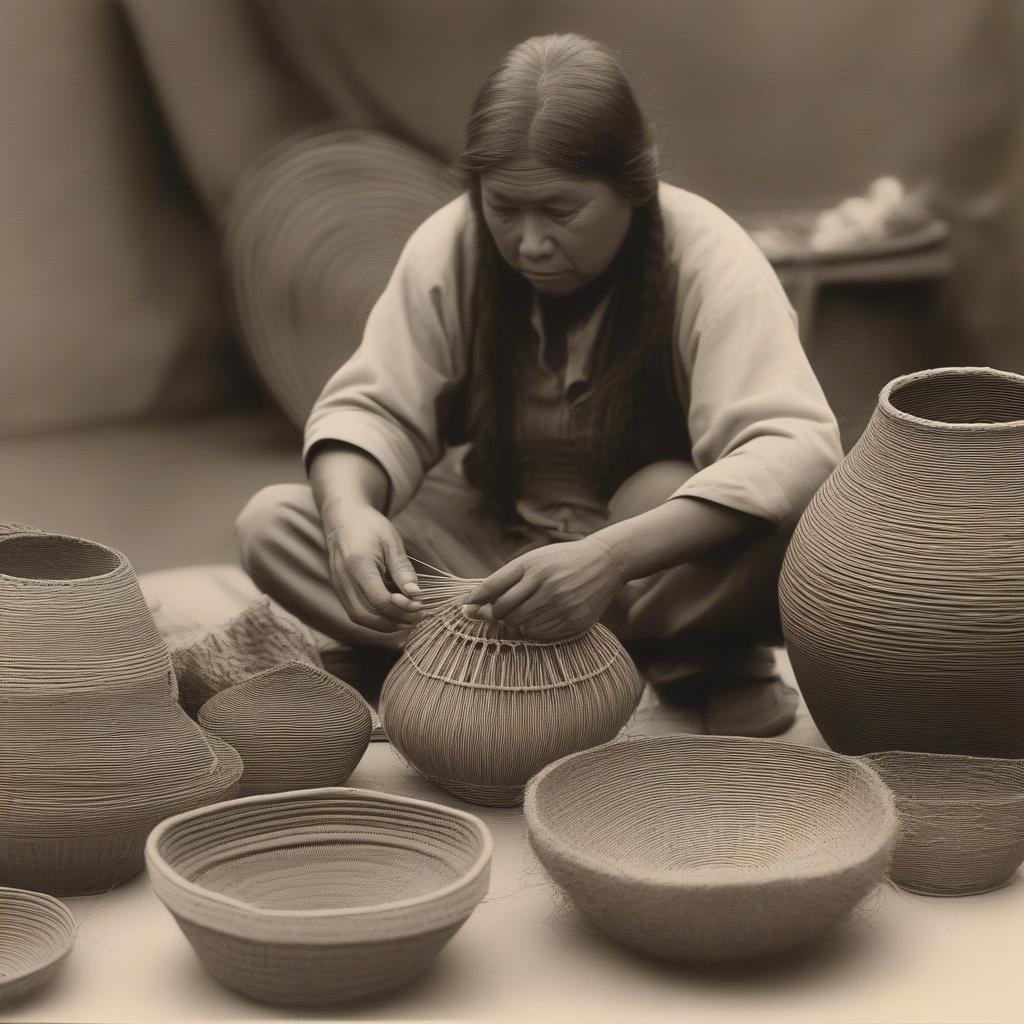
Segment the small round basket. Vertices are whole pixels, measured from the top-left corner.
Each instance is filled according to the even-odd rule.
[[[146,846],[147,866],[154,891],[171,912],[208,970],[225,984],[257,1000],[282,1005],[329,1005],[400,986],[422,972],[482,899],[488,889],[492,842],[487,826],[472,815],[430,803],[358,789],[332,788],[243,798],[168,819],[153,831]]]
[[[571,752],[609,741],[621,730],[638,704],[644,684],[627,652],[612,633],[602,625],[560,642],[537,642],[511,638],[501,625],[467,619],[456,602],[429,615],[411,634],[404,651],[385,680],[380,703],[380,719],[391,743],[424,777],[470,803],[497,806],[520,805],[526,783],[543,766]]]
[[[890,876],[899,887],[921,894],[947,896],[978,894],[1003,886],[1024,862],[1024,760],[933,754],[903,751],[888,751],[864,755],[864,760],[871,765],[895,794],[900,823]]]
[[[780,953],[809,941],[844,919],[884,876],[897,829],[893,798],[876,774],[860,762],[828,751],[768,740],[712,736],[668,735],[614,742],[564,758],[541,771],[527,786],[525,810],[532,847],[553,879],[588,916],[620,942],[670,960],[716,962],[753,959]]]
[[[372,731],[372,713],[366,701],[351,687],[321,670],[300,662],[290,662],[261,673],[218,694],[200,708],[199,725],[230,743],[241,755],[245,766],[239,788],[240,796],[345,784],[367,749]]]
[[[7,1002],[23,995],[48,981],[60,970],[70,953],[77,933],[77,924],[71,912],[58,899],[34,892],[0,886],[0,1002]]]

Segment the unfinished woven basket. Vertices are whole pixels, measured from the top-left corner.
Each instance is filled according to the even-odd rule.
[[[301,622],[277,606],[266,596],[261,596],[230,620],[212,629],[203,627],[168,638],[173,666],[178,680],[181,702],[191,716],[196,716],[204,703],[223,690],[247,681],[258,674],[287,662],[300,661],[319,669],[323,666],[313,636]]]
[[[258,1000],[283,1005],[328,1005],[396,987],[419,975],[472,912],[488,889],[492,841],[486,826],[474,816],[434,804],[359,789],[333,788],[244,798],[169,819],[155,828],[146,847],[147,865],[154,891],[173,915],[205,965],[221,982]]]
[[[1024,432],[1024,376],[986,368],[940,368],[899,377],[884,388],[870,423],[853,450],[817,493],[798,524],[780,576],[780,605],[788,653],[811,715],[830,747],[851,754],[898,750],[1013,758],[1024,757]]]
[[[20,889],[0,887],[0,1002],[5,1002],[22,996],[50,980],[63,966],[73,947],[78,927],[75,918],[65,905],[53,897]]]
[[[429,155],[385,133],[342,128],[289,138],[271,151],[247,175],[237,191],[228,223],[227,249],[236,306],[247,350],[272,394],[296,424],[301,427],[325,382],[358,347],[367,317],[384,288],[410,235],[424,220],[462,190],[456,175]]]
[[[901,888],[928,895],[957,896],[985,892],[1003,886],[1024,862],[1024,760],[982,758],[897,751],[871,753],[865,757],[895,794],[901,824],[889,876]]]
[[[505,626],[466,618],[457,600],[443,600],[412,632],[403,653],[383,684],[379,714],[391,744],[425,777],[468,802],[496,806],[513,806],[522,802],[524,784],[543,766],[573,751],[603,743],[615,736],[634,712],[644,685],[631,659],[614,635],[602,625],[564,641],[542,643],[512,638]]]
[[[824,750],[768,740],[720,736],[666,735],[615,742],[564,758],[540,772],[529,784],[524,805],[531,844],[552,878],[587,915],[619,941],[658,957],[691,961],[731,961],[764,957],[802,945],[843,920],[884,876],[897,828],[892,796],[875,773],[856,760]]]
[[[291,662],[259,674],[244,683],[229,688],[205,703],[199,713],[199,723],[207,730],[225,739],[241,754],[245,767],[239,787],[240,796],[345,784],[367,749],[372,729],[371,707],[352,687],[321,670],[301,662]]]

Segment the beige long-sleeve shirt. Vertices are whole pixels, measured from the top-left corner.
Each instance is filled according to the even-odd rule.
[[[668,259],[677,281],[674,355],[678,390],[697,472],[670,497],[700,497],[789,527],[842,455],[837,424],[798,338],[795,315],[771,266],[739,225],[708,200],[664,183],[660,187]],[[390,480],[389,515],[407,505],[425,474],[445,453],[440,419],[445,400],[467,373],[475,258],[475,224],[468,196],[463,194],[426,220],[410,238],[387,286],[369,316],[360,348],[329,380],[306,422],[304,454],[323,441],[341,441],[362,449],[379,462]],[[566,334],[566,363],[554,371],[546,363],[543,324],[536,305],[532,318],[537,353],[524,382],[523,421],[525,434],[534,444],[569,440],[572,402],[587,382],[592,352],[608,299]],[[602,524],[602,502],[578,483],[560,489],[549,480],[525,493],[517,508],[526,523],[568,535],[588,533]]]

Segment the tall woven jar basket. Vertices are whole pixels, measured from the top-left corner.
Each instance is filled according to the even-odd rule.
[[[501,625],[467,619],[456,602],[428,617],[411,635],[404,652],[385,680],[380,703],[381,721],[393,746],[425,777],[470,803],[510,807],[522,802],[525,784],[545,765],[565,755],[612,739],[626,722],[638,703],[644,684],[625,650],[611,632],[599,624],[580,636],[545,644],[510,638]]]
[[[897,378],[885,387],[863,436],[813,499],[797,527],[780,577],[780,602],[784,632],[792,663],[811,714],[827,742],[838,751],[855,754],[888,749],[1010,758],[1024,757],[1024,377],[1013,373],[970,367],[932,369]]]

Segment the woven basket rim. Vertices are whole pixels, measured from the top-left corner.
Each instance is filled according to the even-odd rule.
[[[924,380],[943,378],[968,377],[978,377],[993,380],[1012,381],[1024,387],[1024,375],[985,366],[933,367],[896,377],[885,385],[879,395],[878,408],[888,418],[899,421],[954,433],[1003,433],[1024,429],[1024,418],[1010,421],[971,423],[959,423],[925,418],[898,409],[892,401],[894,395],[908,385]]]
[[[1021,769],[1024,778],[1024,758],[991,758],[982,756],[898,750],[872,751],[857,758],[873,766],[883,757],[898,758],[908,764],[915,763],[925,764],[933,762],[970,767],[989,765],[1010,765]],[[1018,791],[1007,790],[1004,794],[973,793],[961,796],[933,796],[917,797],[894,792],[898,801],[916,806],[953,807],[961,806],[974,807],[980,806],[992,808],[1018,804],[1024,805],[1024,786]],[[880,775],[887,786],[892,787],[880,770],[872,768]]]
[[[493,838],[489,829],[480,818],[462,810],[427,801],[357,787],[323,787],[241,797],[198,808],[167,818],[154,828],[147,839],[145,853],[147,865],[175,888],[195,897],[265,922],[326,921],[369,917],[376,914],[416,908],[439,902],[473,885],[489,867],[493,852]],[[354,797],[371,802],[422,808],[463,821],[472,827],[480,844],[479,853],[470,868],[460,877],[440,888],[407,899],[356,907],[327,908],[318,910],[288,910],[263,908],[193,883],[181,876],[160,852],[160,843],[171,830],[187,822],[214,815],[228,808],[277,804],[311,799],[329,801],[339,797]]]
[[[106,572],[90,576],[83,576],[64,578],[40,578],[25,576],[13,576],[0,570],[0,579],[15,583],[57,586],[65,586],[108,579],[131,567],[130,563],[126,555],[110,546],[94,540],[60,532],[36,531],[22,533],[0,534],[0,549],[5,543],[22,542],[27,538],[34,540],[62,540],[98,550],[114,557],[116,564]]]
[[[809,882],[843,873],[857,864],[868,863],[881,854],[895,842],[898,820],[894,795],[874,770],[856,759],[830,750],[772,739],[676,733],[616,740],[567,755],[546,766],[531,779],[525,790],[523,809],[531,839],[535,835],[562,857],[612,881],[642,884],[646,887],[677,891],[681,886],[694,891],[756,890],[772,884],[792,879]],[[696,876],[688,869],[654,872],[643,869],[625,860],[613,864],[564,840],[559,832],[544,823],[538,792],[545,780],[568,762],[597,755],[616,746],[656,747],[669,742],[681,742],[699,747],[751,746],[763,749],[799,751],[850,765],[878,797],[885,819],[874,833],[874,842],[860,850],[856,859],[809,871],[787,873],[782,869],[774,869],[770,874],[728,877]]]
[[[5,886],[0,886],[0,898],[10,898],[33,906],[38,915],[31,920],[34,925],[39,918],[38,914],[46,914],[50,920],[64,925],[67,934],[64,942],[57,946],[50,956],[27,965],[19,972],[0,977],[0,994],[7,987],[47,969],[67,956],[76,941],[80,925],[71,910],[57,897],[27,889]],[[0,927],[0,937],[4,933]]]

